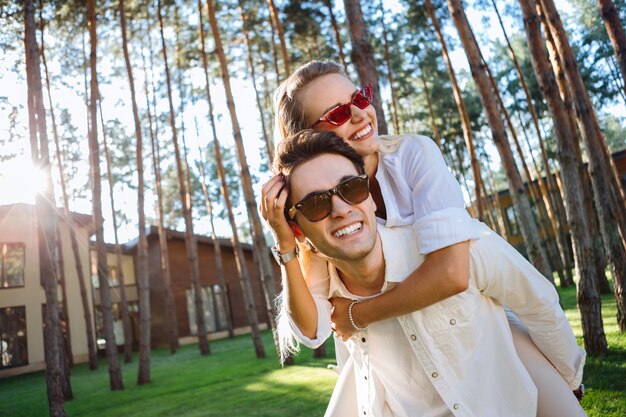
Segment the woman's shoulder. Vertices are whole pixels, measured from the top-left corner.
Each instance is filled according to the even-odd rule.
[[[393,154],[402,155],[410,152],[414,157],[416,153],[423,152],[432,152],[434,149],[438,151],[438,147],[433,140],[426,136],[415,134],[402,134],[398,135],[380,135],[380,149],[382,154]]]

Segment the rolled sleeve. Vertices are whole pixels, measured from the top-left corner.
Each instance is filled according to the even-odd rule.
[[[451,245],[464,241],[476,239],[480,237],[480,233],[478,222],[470,216],[464,208],[450,207],[445,209],[434,212],[419,219],[413,225],[414,232],[419,240],[420,248],[420,253],[424,255]]]
[[[532,340],[539,349],[554,366],[573,390],[580,386],[586,356],[585,352],[577,343],[572,328],[559,304],[559,297],[553,285],[530,264],[527,260],[505,241],[483,224],[481,238],[473,242],[470,247],[471,269],[472,277],[483,294],[496,300],[514,313],[526,327]]]
[[[316,338],[314,339],[309,338],[304,335],[293,321],[289,315],[287,315],[289,324],[294,337],[301,343],[310,348],[315,349],[322,345],[326,339],[330,336],[331,332],[330,324],[330,302],[327,300],[314,299],[318,313],[318,317]]]

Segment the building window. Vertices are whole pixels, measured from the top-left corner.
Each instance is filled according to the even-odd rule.
[[[8,307],[0,308],[0,370],[3,369],[27,365],[28,363],[28,356],[25,307],[20,305],[19,307]]]
[[[508,231],[510,236],[516,236],[520,235],[520,231],[516,213],[514,206],[510,206],[505,208],[506,220]]]
[[[23,243],[0,243],[0,288],[24,287],[25,247]]]
[[[205,324],[208,332],[213,332],[227,328],[226,327],[226,319],[224,306],[219,292],[213,290],[216,288],[219,289],[219,286],[202,288],[202,298]],[[193,288],[186,291],[187,299],[187,307],[189,319],[190,331],[191,335],[197,335],[196,312],[195,307],[194,292]]]
[[[123,346],[125,342],[122,317],[121,316],[121,303],[113,303],[111,304],[113,319],[113,328],[115,340],[117,346]],[[97,340],[97,349],[105,349],[106,343],[102,310],[100,305],[97,305],[95,311],[95,317]],[[128,310],[131,315],[131,321],[134,320],[132,316],[137,314],[139,310],[137,302],[127,302],[127,306]],[[131,334],[133,329],[131,325]]]

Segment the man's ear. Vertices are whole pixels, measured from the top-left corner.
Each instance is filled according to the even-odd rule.
[[[288,222],[297,240],[301,243],[303,243],[305,239],[304,235],[297,224],[293,221]]]

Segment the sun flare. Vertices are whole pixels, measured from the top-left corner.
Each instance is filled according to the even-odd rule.
[[[39,193],[45,191],[47,186],[46,175],[42,170],[32,165],[31,161],[17,160],[3,162],[0,166],[0,204],[25,203],[33,204],[35,201],[35,196]]]

